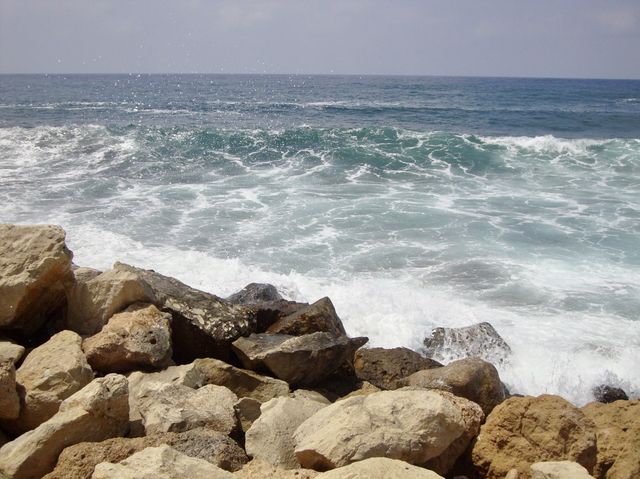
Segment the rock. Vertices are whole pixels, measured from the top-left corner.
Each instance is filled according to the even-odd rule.
[[[284,317],[280,319],[267,329],[268,332],[274,334],[283,334],[296,336],[300,336],[317,332],[327,332],[336,337],[347,336],[342,322],[338,316],[332,303],[329,298],[325,297],[314,303],[305,307],[290,315]]]
[[[255,399],[249,397],[245,397],[239,399],[234,408],[242,430],[246,434],[255,420],[259,418],[261,413],[261,407],[262,403]]]
[[[603,403],[610,403],[619,400],[628,400],[629,398],[625,391],[619,388],[614,387],[607,385],[600,385],[593,388],[592,392],[596,401]]]
[[[2,361],[0,364],[0,419],[16,419],[20,413],[20,399],[17,392],[16,385],[16,373],[14,364],[10,361]]]
[[[39,478],[53,469],[59,455],[65,447],[85,441],[101,441],[111,437],[122,436],[128,431],[128,391],[126,378],[120,375],[110,374],[102,378],[96,379],[82,389],[63,401],[57,413],[50,419],[33,430],[4,445],[0,450],[0,476],[5,475],[14,479]]]
[[[493,363],[501,363],[508,359],[511,353],[511,348],[490,323],[482,322],[467,327],[455,328],[435,328],[429,337],[424,340],[425,356],[444,362],[467,357],[479,357]]]
[[[185,386],[152,382],[144,385],[137,398],[139,411],[143,419],[143,423],[146,434],[165,432],[181,432],[204,426],[228,434],[232,433],[237,427],[234,405],[237,401],[237,396],[223,386],[207,385],[195,390]]]
[[[93,380],[93,373],[81,348],[82,338],[72,331],[63,331],[54,335],[45,343],[30,352],[16,373],[16,380],[21,391],[22,399],[22,406],[20,416],[16,421],[6,424],[7,430],[17,433],[21,433],[34,428],[51,418],[57,411],[62,401],[83,388]]]
[[[593,479],[586,469],[577,463],[569,461],[559,461],[557,462],[540,462],[532,464],[530,468],[531,479]]]
[[[383,457],[402,460],[415,465],[424,465],[435,470],[432,464],[445,469],[450,468],[477,432],[484,415],[477,405],[465,399],[456,397],[446,392],[414,389],[409,390],[383,391],[365,396],[359,396],[341,400],[322,409],[300,425],[294,433],[295,455],[303,467],[319,470],[328,470],[372,457]],[[448,470],[439,470],[438,473],[447,474]]]
[[[25,348],[8,340],[0,339],[0,362],[9,361],[16,365],[20,360],[23,356],[25,352]]]
[[[361,348],[355,353],[354,366],[357,377],[361,380],[366,381],[382,389],[390,390],[398,388],[397,381],[421,370],[430,369],[443,366],[438,362],[425,357],[407,348],[400,347],[392,349],[376,348]]]
[[[0,329],[20,330],[27,337],[36,331],[64,304],[65,292],[74,281],[71,267],[72,254],[66,247],[64,230],[58,226],[46,225],[23,226],[0,224]]]
[[[490,479],[501,479],[513,468],[517,469],[523,479],[529,478],[529,466],[535,462],[568,460],[578,462],[589,471],[593,470],[596,460],[596,429],[594,423],[577,408],[559,396],[544,395],[537,397],[511,397],[496,407],[488,417],[480,432],[472,451],[472,462],[483,478]]]
[[[367,338],[359,338],[333,337],[330,333],[320,332],[297,337],[286,335],[256,334],[234,341],[233,348],[245,368],[255,370],[267,369],[277,377],[291,384],[306,385],[316,384],[339,368],[346,361],[351,361],[355,351],[366,342]]]
[[[98,443],[81,443],[67,448],[61,453],[55,469],[44,478],[49,479],[90,479],[96,465],[102,462],[114,463],[119,462],[148,447],[157,447],[165,444],[190,457],[202,459],[223,469],[230,471],[238,471],[248,460],[246,454],[232,439],[222,433],[204,428],[200,428],[180,433],[169,432],[136,438],[114,438]]]
[[[290,393],[289,397],[297,399],[308,399],[319,402],[326,405],[331,404],[331,402],[325,395],[318,391],[303,389],[297,389]]]
[[[253,423],[247,432],[245,438],[245,449],[251,457],[263,460],[275,466],[285,469],[292,469],[301,467],[294,454],[294,444],[293,435],[297,427],[314,414],[327,405],[310,399],[279,397],[264,403],[261,407],[261,414]]]
[[[229,360],[231,343],[239,337],[249,335],[257,330],[256,312],[249,308],[232,304],[216,296],[190,287],[172,278],[164,276],[153,271],[140,269],[120,263],[116,263],[113,270],[134,273],[153,294],[149,301],[163,311],[170,311],[173,317],[172,329],[173,335],[174,358],[180,362],[188,362],[199,357],[213,357],[224,360]]]
[[[403,461],[379,457],[367,459],[323,473],[317,476],[318,479],[422,479],[443,479],[441,476],[430,470],[414,466]]]
[[[275,479],[310,479],[317,477],[318,473],[312,470],[304,469],[287,470],[279,468],[259,459],[254,459],[248,463],[239,471],[235,473],[235,477],[242,479],[262,479],[266,478]]]
[[[10,441],[9,439],[1,429],[0,432],[0,448]]]
[[[135,273],[114,269],[96,275],[80,268],[75,273],[76,282],[68,294],[67,327],[83,335],[92,335],[98,333],[113,315],[123,310],[136,302],[149,302],[152,296],[152,292],[139,278]]]
[[[100,332],[93,336],[84,340],[83,347],[88,361],[94,370],[105,372],[125,372],[137,369],[160,369],[170,365],[172,352],[171,341],[171,314],[160,312],[155,306],[142,303],[137,303],[128,307],[124,312],[115,314]]]
[[[346,399],[351,397],[367,395],[375,393],[381,391],[381,389],[374,385],[368,382],[364,381],[359,389],[351,392],[341,399]]]
[[[597,460],[593,472],[593,476],[600,479],[631,479],[640,477],[640,399],[631,401],[618,401],[607,404],[595,402],[582,407],[582,412],[596,425],[597,447]]]
[[[520,475],[517,469],[513,468],[515,469],[511,469],[504,478],[505,479],[519,479],[520,477]]]
[[[241,290],[228,297],[227,301],[234,304],[243,305],[253,305],[261,303],[275,301],[283,299],[281,295],[277,291],[276,287],[270,284],[254,283],[250,283]]]
[[[132,455],[117,464],[104,462],[97,465],[92,476],[93,479],[182,479],[186,478],[193,479],[235,479],[234,475],[204,460],[187,456],[166,445],[155,447],[149,447]]]
[[[446,366],[417,372],[398,382],[401,384],[431,389],[442,389],[475,402],[480,405],[486,416],[490,413],[496,405],[500,404],[505,398],[505,392],[497,371],[493,365],[479,358],[466,358],[451,363]]]

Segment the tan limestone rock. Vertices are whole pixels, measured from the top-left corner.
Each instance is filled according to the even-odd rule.
[[[0,339],[0,362],[9,361],[16,365],[23,356],[25,352],[25,348],[22,346],[11,341],[3,339]]]
[[[318,476],[318,472],[307,469],[300,469],[288,470],[280,468],[259,459],[254,459],[248,463],[240,470],[234,473],[234,477],[242,479],[263,479],[267,478],[272,479],[311,479]]]
[[[571,461],[558,461],[556,462],[540,462],[532,464],[530,468],[531,479],[594,479],[583,466]]]
[[[249,429],[255,420],[259,418],[261,413],[260,409],[262,404],[260,401],[249,397],[243,397],[245,398],[240,398],[234,406],[234,408],[242,430],[245,434]]]
[[[444,479],[440,475],[430,470],[412,465],[403,461],[380,457],[370,458],[320,474],[316,477],[319,479],[419,479]]]
[[[20,413],[20,399],[17,392],[16,385],[16,373],[14,364],[10,361],[0,361],[0,419],[16,419]]]

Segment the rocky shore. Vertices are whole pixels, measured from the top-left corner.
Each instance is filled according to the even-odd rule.
[[[579,408],[558,396],[529,397],[510,394],[490,361],[508,360],[510,348],[488,322],[455,330],[436,329],[419,353],[405,348],[367,348],[367,338],[350,338],[329,298],[306,304],[284,300],[272,285],[252,284],[226,299],[201,291],[155,272],[116,262],[107,272],[74,265],[62,228],[48,225],[24,226],[0,225],[0,478],[246,478],[379,478],[558,479],[563,478],[640,479],[640,400],[628,400],[623,391],[603,386],[597,393],[600,400]],[[468,350],[468,357],[444,365],[434,360],[437,352],[455,346]]]

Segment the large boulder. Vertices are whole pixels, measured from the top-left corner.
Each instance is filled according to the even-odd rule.
[[[0,362],[9,361],[16,365],[24,355],[25,351],[24,347],[9,340],[0,338]]]
[[[57,413],[50,419],[33,430],[4,445],[0,450],[0,477],[4,475],[13,479],[32,479],[39,478],[53,469],[60,453],[67,447],[80,442],[100,441],[126,434],[128,427],[128,391],[126,378],[120,375],[110,374],[102,378],[96,379],[62,403]]]
[[[128,307],[125,311],[114,315],[100,332],[95,335],[84,340],[83,347],[87,360],[94,370],[105,372],[125,372],[137,369],[161,369],[170,365],[172,353],[171,338],[171,315],[160,311],[153,305],[142,303],[137,303]]]
[[[511,354],[511,348],[490,323],[482,322],[470,326],[458,328],[447,328],[439,327],[434,329],[429,337],[424,340],[424,352],[425,356],[444,362],[467,357],[479,357],[493,363],[501,363],[507,360]]]
[[[480,405],[486,416],[490,413],[496,405],[500,404],[505,398],[505,390],[495,367],[491,364],[479,358],[467,358],[455,361],[443,367],[419,371],[400,381],[403,385],[434,389],[442,389],[475,402]]]
[[[73,256],[66,246],[64,229],[53,225],[20,226],[0,223],[0,329],[19,330],[27,336],[39,329],[64,303],[66,290],[74,283],[71,262]]]
[[[184,455],[168,445],[163,445],[156,447],[149,447],[132,455],[117,464],[106,462],[100,463],[95,468],[91,479],[182,479],[186,478],[193,479],[235,479],[234,475],[204,460]]]
[[[625,479],[640,478],[640,399],[631,401],[617,401],[609,404],[591,403],[582,408],[582,412],[593,421],[596,427],[597,445],[597,461],[592,475],[599,479]]]
[[[19,416],[20,410],[20,399],[17,392],[16,385],[16,373],[14,364],[10,361],[0,361],[0,419],[15,419]]]
[[[342,400],[322,409],[299,426],[294,435],[296,456],[301,466],[318,470],[328,470],[372,457],[384,457],[401,460],[416,465],[423,465],[442,474],[446,474],[477,433],[484,416],[479,406],[465,399],[454,396],[447,392],[415,389],[407,390],[384,391],[364,396],[358,396]]]
[[[291,384],[304,385],[313,385],[326,378],[346,362],[351,362],[355,351],[366,342],[368,338],[360,338],[334,337],[331,333],[320,332],[299,336],[281,335],[261,333],[241,338],[233,343],[234,351],[246,369],[269,371],[277,377]]]
[[[480,432],[472,451],[472,462],[483,478],[490,479],[501,479],[513,468],[517,469],[522,479],[529,478],[529,466],[535,462],[568,460],[577,462],[591,472],[596,464],[596,426],[582,411],[558,396],[544,395],[537,397],[511,397],[496,407],[488,417]]]
[[[232,304],[214,295],[190,287],[173,278],[165,276],[150,270],[145,270],[117,262],[114,266],[115,271],[129,272],[137,276],[150,292],[151,297],[148,301],[164,311],[170,312],[174,318],[172,323],[174,355],[177,361],[188,362],[199,357],[213,357],[224,360],[229,360],[231,343],[239,337],[249,335],[257,330],[257,320],[255,311],[246,307]]]
[[[5,427],[13,432],[20,433],[36,427],[53,416],[57,412],[62,401],[89,384],[93,378],[93,372],[87,361],[81,347],[82,340],[79,335],[71,331],[63,331],[54,335],[45,343],[30,352],[16,373],[16,378],[22,398],[22,406],[19,418]]]
[[[67,448],[61,453],[55,468],[45,479],[89,479],[93,473],[95,466],[102,462],[119,462],[148,447],[156,447],[166,444],[185,455],[205,460],[223,469],[230,471],[237,471],[248,461],[248,457],[235,441],[222,433],[204,428],[200,428],[180,433],[171,432],[151,435],[137,438],[115,438],[97,443],[84,442]]]
[[[166,432],[181,432],[200,427],[207,427],[229,435],[237,429],[237,419],[235,414],[234,405],[237,401],[237,396],[224,386],[206,385],[197,390],[184,386],[162,383],[151,382],[144,385],[137,398],[139,411],[143,419],[143,423],[146,434]]]
[[[288,335],[299,336],[316,332],[326,332],[336,336],[346,336],[346,332],[342,323],[336,312],[334,307],[329,298],[325,297],[312,304],[302,308],[294,313],[281,318],[268,328],[268,332],[274,334],[284,334]]]
[[[419,371],[443,366],[439,362],[425,357],[410,349],[401,347],[391,349],[379,348],[362,348],[357,351],[354,358],[354,366],[357,377],[362,381],[366,381],[382,389],[390,390],[398,388],[397,381]]]
[[[328,471],[316,476],[319,479],[426,479],[444,479],[440,475],[430,470],[412,465],[403,461],[381,457],[376,457],[367,459],[352,464]]]
[[[540,462],[532,464],[530,468],[531,479],[594,479],[583,466],[571,461],[550,461],[548,462]]]
[[[239,471],[235,473],[236,478],[245,479],[263,479],[267,478],[272,479],[309,479],[317,477],[318,473],[312,470],[304,469],[286,470],[272,465],[267,462],[258,459],[254,459],[248,463]]]
[[[263,460],[273,465],[286,469],[292,469],[301,467],[294,453],[295,445],[293,435],[298,426],[327,405],[323,403],[309,399],[280,397],[271,400],[263,404],[260,409],[261,413],[246,433],[245,440],[245,447],[247,452],[251,457]]]

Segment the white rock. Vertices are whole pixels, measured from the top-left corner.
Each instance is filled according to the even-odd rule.
[[[318,479],[418,479],[443,479],[441,476],[430,470],[412,465],[405,462],[393,459],[383,458],[370,458],[326,472],[315,477]]]
[[[530,466],[531,474],[531,479],[593,479],[593,478],[584,467],[577,463],[570,461],[558,461],[556,462],[541,462],[535,463]]]

